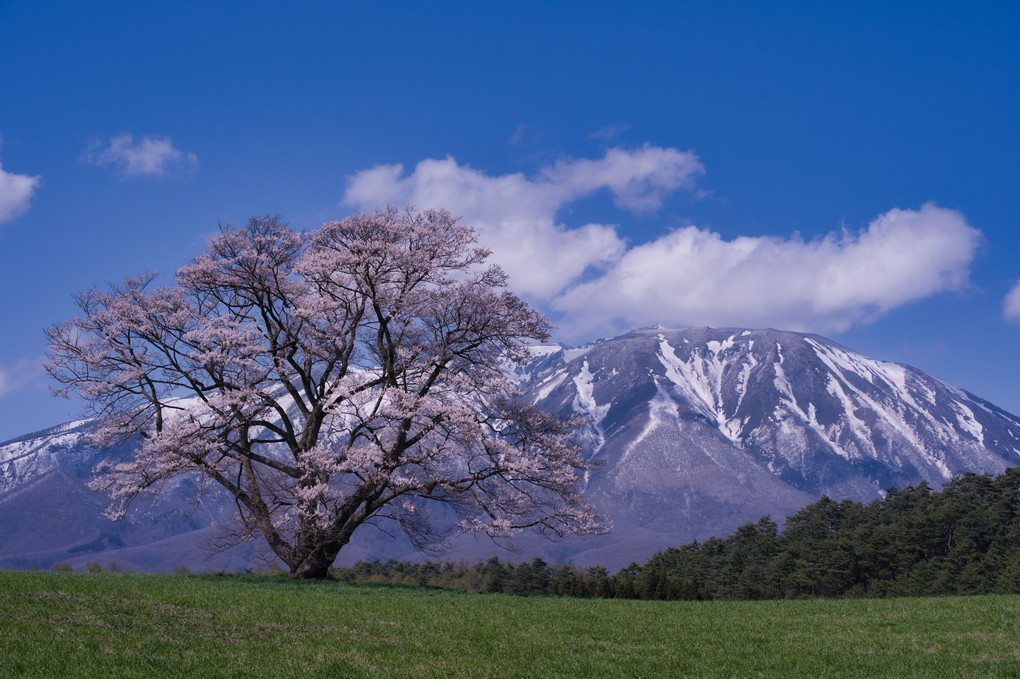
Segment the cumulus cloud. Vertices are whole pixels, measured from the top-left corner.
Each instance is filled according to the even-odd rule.
[[[17,174],[4,171],[0,164],[0,222],[11,220],[25,213],[29,208],[29,203],[41,181],[41,177]]]
[[[659,208],[664,198],[682,188],[693,189],[695,177],[705,171],[697,157],[692,152],[681,152],[675,149],[646,146],[638,151],[632,152],[616,148],[610,149],[602,159],[596,160],[585,159],[562,161],[542,171],[549,185],[558,187],[564,197],[582,197],[603,188],[609,188],[618,206],[633,211],[651,211]]]
[[[797,237],[741,237],[727,241],[714,232],[691,227],[673,231],[653,241],[630,249],[601,277],[575,286],[550,302],[581,331],[595,331],[660,322],[693,325],[772,327],[801,330],[838,331],[870,321],[896,307],[943,291],[960,289],[968,283],[970,265],[982,238],[958,212],[927,204],[917,210],[893,209],[878,217],[859,233],[833,233],[809,242]]]
[[[35,383],[40,380],[43,374],[41,367],[41,360],[21,359],[12,364],[0,364],[0,397],[6,396],[25,387]]]
[[[165,176],[174,172],[187,171],[193,169],[199,163],[194,153],[186,153],[174,147],[170,139],[166,137],[146,136],[136,142],[131,134],[124,133],[110,138],[108,142],[97,140],[92,142],[81,157],[82,161],[99,166],[112,166],[123,175],[129,177],[154,176]]]
[[[1004,301],[1003,313],[1005,318],[1010,321],[1020,323],[1020,281],[1018,281],[1007,295]]]
[[[694,153],[647,146],[633,151],[612,148],[601,160],[564,160],[544,169],[533,179],[518,173],[492,177],[472,168],[458,164],[453,158],[423,160],[406,176],[402,165],[380,165],[352,176],[343,199],[346,204],[369,211],[387,203],[412,203],[421,208],[444,207],[478,230],[481,243],[494,251],[494,259],[510,273],[515,289],[533,298],[550,298],[591,270],[613,263],[625,252],[626,244],[611,225],[588,223],[572,229],[556,221],[557,212],[566,204],[608,188],[617,204],[628,209],[644,210],[659,206],[665,197],[681,188],[693,188],[695,177],[705,171]]]
[[[612,224],[586,224],[571,228],[555,220],[560,209],[571,202],[606,189],[619,207],[634,212],[656,210],[669,195],[681,189],[691,191],[704,168],[694,153],[649,146],[636,150],[610,149],[602,159],[566,159],[539,171],[533,178],[517,174],[491,176],[448,159],[421,161],[409,175],[400,165],[381,165],[353,176],[343,201],[366,211],[388,203],[447,208],[478,229],[481,242],[494,251],[494,259],[508,270],[513,288],[556,316],[565,339],[583,339],[649,324],[737,326],[833,331],[868,322],[903,304],[964,286],[982,237],[960,213],[928,203],[917,210],[891,209],[859,232],[837,231],[820,238],[760,236],[723,239],[718,233],[694,227],[671,230],[650,242],[630,245]],[[1017,316],[1020,320],[1020,296],[1017,292]]]

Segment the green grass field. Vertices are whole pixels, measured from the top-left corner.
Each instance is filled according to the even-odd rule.
[[[611,677],[1020,677],[1020,596],[837,601],[741,602],[659,602],[531,598],[390,587],[300,582],[275,577],[0,572],[0,677]]]

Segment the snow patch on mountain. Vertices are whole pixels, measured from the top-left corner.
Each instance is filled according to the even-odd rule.
[[[0,494],[12,489],[20,483],[73,462],[66,456],[74,456],[76,451],[80,448],[89,429],[90,420],[77,420],[0,444]]]
[[[662,429],[674,429],[678,426],[679,410],[674,399],[664,391],[656,379],[657,392],[648,404],[647,415],[647,420],[639,434],[626,445],[620,459],[620,464],[623,465],[636,449],[646,442],[653,434]]]
[[[566,370],[561,370],[544,378],[540,383],[536,394],[532,401],[536,403],[547,398],[551,393],[565,381],[568,376]]]
[[[602,427],[602,423],[611,404],[598,405],[594,398],[593,376],[589,369],[589,362],[585,359],[580,370],[573,380],[576,390],[574,405],[576,411],[585,415],[589,418],[590,425],[595,434],[596,443],[592,451],[593,455],[601,449],[605,442],[605,434]]]
[[[972,410],[962,403],[955,402],[951,404],[957,411],[957,420],[962,430],[974,437],[981,445],[984,445],[984,428],[977,420]]]
[[[707,351],[702,354],[691,351],[688,360],[683,360],[678,356],[677,351],[661,333],[658,337],[659,349],[658,358],[666,372],[666,376],[678,392],[688,399],[689,403],[699,410],[706,418],[715,423],[721,433],[735,443],[739,443],[740,422],[731,422],[724,409],[723,392],[723,376],[730,363],[719,356],[734,346],[733,337],[728,338],[724,341],[711,341],[705,344]]]

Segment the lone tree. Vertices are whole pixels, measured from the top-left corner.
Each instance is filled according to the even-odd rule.
[[[225,227],[211,239],[207,252],[176,272],[176,285],[158,287],[155,275],[144,275],[104,291],[93,289],[76,297],[82,314],[50,329],[47,370],[62,395],[81,395],[101,421],[95,442],[105,445],[140,433],[141,442],[128,463],[105,463],[93,487],[111,494],[110,516],[123,517],[132,499],[178,475],[198,473],[224,487],[236,500],[241,540],[262,536],[295,578],[322,578],[355,531],[369,520],[393,519],[419,547],[443,537],[430,520],[432,502],[444,503],[455,511],[455,528],[507,538],[528,527],[552,535],[601,532],[605,526],[577,489],[578,472],[587,466],[572,438],[575,424],[516,400],[505,375],[507,361],[520,363],[528,357],[527,343],[548,337],[549,322],[506,288],[506,276],[497,266],[483,266],[489,251],[475,247],[475,234],[445,212],[388,209],[328,223],[312,233],[296,233],[274,218],[252,218],[245,227]]]

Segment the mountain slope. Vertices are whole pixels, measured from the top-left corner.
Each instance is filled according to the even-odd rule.
[[[927,480],[935,485],[966,471],[997,472],[1020,463],[1020,420],[985,401],[908,366],[871,360],[823,337],[782,331],[702,328],[674,330],[644,329],[577,349],[542,347],[518,379],[525,398],[552,412],[588,416],[585,444],[591,457],[604,463],[588,480],[590,494],[617,523],[617,532],[651,528],[680,540],[729,532],[738,524],[768,513],[778,520],[821,495],[862,500],[877,498],[885,488]]]
[[[202,548],[215,540],[216,525],[229,523],[233,511],[224,492],[209,491],[200,509],[193,501],[199,489],[192,479],[179,479],[167,485],[157,497],[139,497],[124,521],[112,521],[103,515],[109,499],[86,486],[96,465],[104,459],[126,460],[133,444],[129,443],[103,451],[88,445],[88,437],[96,424],[90,420],[65,424],[0,444],[0,556],[0,568],[49,568],[62,561],[79,568],[94,560],[106,565],[115,560],[124,569],[169,571],[182,564],[194,569],[239,569],[254,564],[251,545],[215,555]]]
[[[928,481],[934,485],[967,471],[996,473],[1020,463],[1020,420],[989,403],[908,366],[872,360],[822,337],[782,331],[697,328],[678,330],[644,329],[575,349],[556,346],[535,347],[533,360],[514,374],[523,397],[548,411],[589,418],[581,437],[589,458],[600,463],[584,480],[588,495],[616,525],[612,534],[553,543],[527,537],[520,540],[521,556],[617,567],[645,559],[659,548],[731,532],[736,526],[770,513],[777,521],[823,494],[839,499],[872,500],[889,487]],[[164,571],[180,563],[199,569],[197,545],[230,518],[232,507],[223,494],[210,496],[198,512],[185,500],[196,488],[184,480],[156,500],[139,505],[126,522],[112,523],[97,515],[104,500],[84,488],[91,469],[101,458],[128,456],[129,446],[105,452],[89,448],[84,438],[93,424],[82,420],[0,445],[0,511],[6,519],[0,528],[0,567],[49,567],[57,561],[118,560],[130,567]],[[414,558],[410,545],[371,530],[360,532],[340,558]],[[472,559],[499,552],[490,542],[465,538],[455,541],[447,557]],[[251,565],[249,547],[221,555],[213,567]]]

